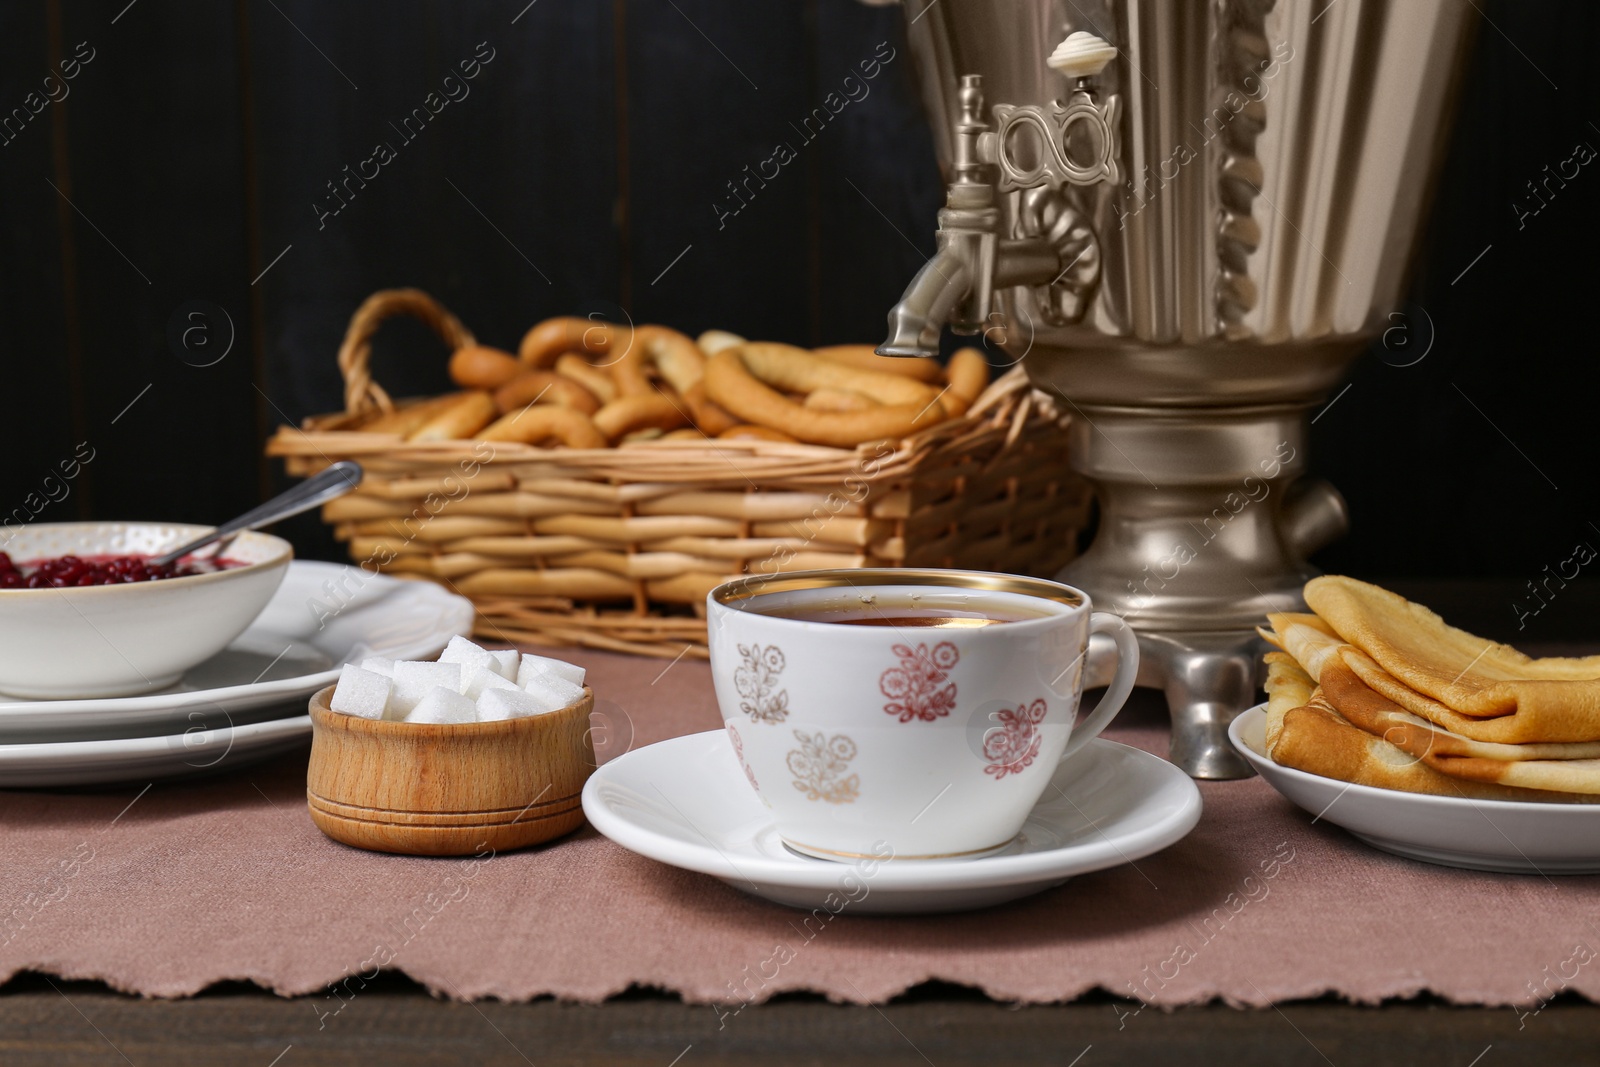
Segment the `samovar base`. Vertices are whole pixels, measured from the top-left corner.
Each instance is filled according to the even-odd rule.
[[[1119,614],[1137,631],[1141,650],[1139,685],[1163,691],[1173,720],[1169,759],[1194,778],[1239,779],[1252,773],[1226,737],[1232,718],[1257,703],[1265,643],[1255,631],[1269,612],[1305,610],[1301,589],[1315,572],[1304,556],[1343,532],[1348,518],[1342,498],[1325,482],[1305,477],[1306,404],[1287,404],[1172,408],[1081,404],[1074,423],[1072,465],[1094,484],[1101,509],[1099,528],[1091,547],[1060,574],[1061,580],[1088,592],[1096,609]],[[1100,658],[1109,650],[1090,649],[1090,685],[1105,674]]]
[[[1139,686],[1163,691],[1171,718],[1169,759],[1193,778],[1230,781],[1255,774],[1235,750],[1226,735],[1235,716],[1256,705],[1262,676],[1260,659],[1269,646],[1252,630],[1138,634],[1141,653]],[[1115,650],[1108,637],[1091,639],[1085,674],[1087,689],[1108,685],[1115,668]]]
[[[1148,633],[1139,635],[1141,652],[1140,684],[1164,691],[1172,721],[1168,758],[1192,777],[1203,779],[1234,779],[1248,777],[1254,773],[1232,746],[1227,731],[1235,716],[1258,703],[1262,656],[1267,644],[1252,630],[1193,633]]]

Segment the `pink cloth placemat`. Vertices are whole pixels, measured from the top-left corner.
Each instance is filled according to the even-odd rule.
[[[383,856],[336,845],[313,828],[304,808],[304,750],[210,781],[157,783],[131,805],[141,786],[98,792],[0,792],[0,982],[28,969],[153,996],[186,996],[224,979],[248,980],[285,995],[311,995],[319,1012],[337,1012],[379,967],[397,969],[445,996],[600,1000],[638,984],[676,992],[693,1002],[726,1002],[729,1013],[785,990],[818,991],[837,1001],[882,1001],[930,978],[969,985],[1005,1002],[1063,1002],[1098,987],[1160,1007],[1220,998],[1251,1005],[1333,993],[1361,1003],[1427,992],[1461,1003],[1536,1006],[1562,990],[1600,998],[1599,879],[1479,874],[1416,863],[1378,853],[1288,804],[1260,780],[1201,784],[1205,811],[1197,830],[1167,851],[997,909],[929,918],[840,915],[808,935],[795,912],[627,852],[587,828],[545,847],[474,861]],[[707,666],[574,651],[617,730],[607,749],[718,727]],[[1164,711],[1148,692],[1107,735],[1152,751],[1165,751]]]

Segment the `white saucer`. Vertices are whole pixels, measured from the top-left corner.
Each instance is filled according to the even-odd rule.
[[[1278,765],[1264,754],[1265,704],[1243,712],[1233,720],[1228,733],[1235,747],[1263,778],[1289,800],[1324,821],[1339,825],[1367,844],[1398,856],[1447,866],[1495,872],[1550,875],[1600,873],[1600,804],[1570,804],[1469,799],[1411,793],[1349,783]]]
[[[191,669],[176,686],[158,693],[132,697],[83,700],[0,700],[0,750],[10,751],[23,742],[103,741],[109,738],[179,734],[196,726],[223,728],[286,715],[303,715],[309,695],[337,680],[340,664],[370,655],[409,659],[428,658],[440,651],[452,636],[469,633],[473,620],[472,603],[433,584],[372,575],[359,568],[320,562],[294,561],[271,601],[248,629],[223,652]],[[0,776],[10,765],[0,756]]]
[[[1159,757],[1103,739],[1093,741],[1061,767],[1017,838],[1003,853],[982,859],[884,862],[868,875],[853,865],[801,857],[781,844],[767,808],[747,782],[724,730],[678,737],[627,753],[597,768],[583,791],[584,813],[599,832],[632,851],[670,865],[715,876],[734,888],[803,910],[824,907],[856,913],[919,913],[967,910],[999,904],[1058,885],[1074,876],[1133,861],[1177,842],[1196,825],[1202,808],[1198,789],[1186,775]]]
[[[195,729],[174,735],[106,740],[0,745],[0,788],[83,786],[144,781],[211,773],[267,758],[304,743],[312,735],[309,715],[301,715],[221,729]]]

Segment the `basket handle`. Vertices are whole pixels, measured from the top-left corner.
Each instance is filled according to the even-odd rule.
[[[345,405],[348,413],[361,414],[375,407],[386,413],[394,409],[393,401],[387,392],[373,380],[370,372],[371,338],[385,318],[405,313],[419,319],[433,330],[452,351],[477,343],[473,335],[457,317],[427,293],[417,288],[379,290],[367,298],[352,316],[338,354],[337,363],[345,383]]]

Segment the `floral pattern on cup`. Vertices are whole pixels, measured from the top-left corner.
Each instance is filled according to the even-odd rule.
[[[843,778],[858,750],[853,740],[840,733],[827,738],[822,731],[810,736],[805,731],[795,730],[794,734],[801,746],[787,754],[787,767],[795,777],[794,786],[810,800],[838,804],[854,802],[859,796],[859,777],[856,773]]]
[[[891,648],[900,661],[899,666],[887,670],[880,676],[880,691],[891,701],[883,706],[886,713],[896,716],[903,723],[916,719],[927,722],[949,715],[955,706],[957,692],[955,683],[944,684],[950,679],[948,672],[959,661],[959,651],[953,643],[946,641],[935,644],[930,652],[927,644],[917,644],[914,649],[907,645],[896,644]]]
[[[737,645],[743,664],[733,672],[735,688],[741,698],[740,709],[756,722],[777,723],[784,721],[789,713],[787,690],[777,688],[779,676],[784,669],[786,662],[783,652],[775,645],[763,647],[758,644]]]
[[[759,793],[760,788],[753,770],[745,759],[743,741],[734,724],[730,722],[725,725],[730,738],[735,755],[752,787]]]
[[[1030,704],[1019,705],[1016,710],[1002,709],[996,715],[999,724],[986,732],[983,743],[983,756],[990,761],[985,770],[999,780],[1010,774],[1017,774],[1032,764],[1040,750],[1041,736],[1037,728],[1046,715],[1046,702],[1042,699],[1036,699]]]

